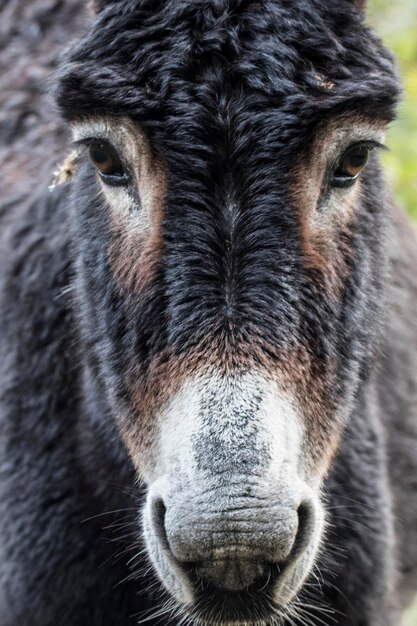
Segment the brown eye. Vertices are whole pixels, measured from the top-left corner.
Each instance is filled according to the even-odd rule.
[[[371,147],[364,145],[358,145],[352,147],[346,151],[334,172],[332,178],[332,185],[338,187],[348,187],[354,184],[357,179],[368,163],[371,152]]]
[[[106,142],[92,142],[89,146],[89,157],[91,162],[97,170],[102,180],[107,184],[115,186],[128,184],[129,180],[122,164],[115,150]]]

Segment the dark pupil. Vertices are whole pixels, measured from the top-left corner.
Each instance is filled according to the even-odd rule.
[[[356,169],[360,168],[364,165],[365,165],[367,158],[367,154],[364,152],[358,152],[351,154],[349,157],[349,166],[354,169]]]
[[[127,184],[127,178],[122,165],[117,155],[117,154],[111,146],[107,146],[105,142],[99,142],[95,143],[91,143],[88,150],[90,160],[105,183],[115,186]]]
[[[105,163],[111,162],[111,158],[109,153],[104,148],[98,147],[94,147],[93,149],[92,147],[91,155],[93,159],[97,164],[102,165],[107,164]]]

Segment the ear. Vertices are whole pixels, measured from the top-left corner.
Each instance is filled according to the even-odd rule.
[[[353,0],[353,4],[360,10],[364,12],[366,10],[367,0]]]

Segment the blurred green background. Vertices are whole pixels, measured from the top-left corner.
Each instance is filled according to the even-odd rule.
[[[383,155],[384,163],[389,179],[398,199],[413,218],[417,220],[417,0],[369,0],[369,19],[371,23],[377,30],[389,48],[395,52],[404,82],[405,95],[398,120],[392,125],[386,142],[391,151]],[[402,626],[417,626],[417,601],[415,605],[409,612]]]
[[[401,107],[399,119],[392,126],[386,142],[391,151],[383,156],[388,175],[398,199],[413,217],[417,220],[417,0],[369,0],[369,19],[371,23],[377,30],[389,48],[394,51],[397,57],[404,82],[405,96],[404,101]],[[417,618],[411,625],[417,626]]]

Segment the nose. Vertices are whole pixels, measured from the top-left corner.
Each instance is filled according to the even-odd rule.
[[[154,520],[159,528],[157,533],[191,582],[199,581],[227,591],[240,591],[254,585],[262,588],[274,582],[287,563],[303,548],[308,520],[308,506],[287,502],[276,502],[272,499],[242,496],[218,497],[210,492],[172,497],[166,500],[155,500]]]

